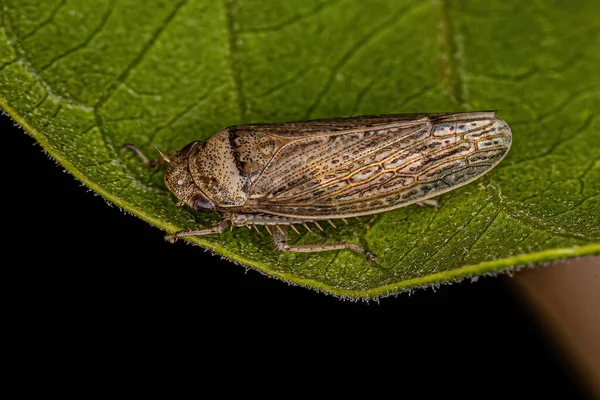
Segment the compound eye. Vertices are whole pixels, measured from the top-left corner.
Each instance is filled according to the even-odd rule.
[[[215,204],[211,201],[203,196],[197,195],[192,199],[192,207],[197,210],[200,211],[204,212],[209,213],[213,212],[215,208]]]

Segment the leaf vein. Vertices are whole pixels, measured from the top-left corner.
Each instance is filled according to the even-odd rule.
[[[472,77],[512,82],[520,82],[525,81],[536,76],[548,73],[563,74],[576,67],[578,63],[584,59],[581,53],[579,52],[574,54],[561,65],[551,68],[541,68],[537,65],[531,66],[527,71],[511,75],[509,74],[505,74],[485,72],[474,73],[470,74]]]
[[[498,169],[510,167],[524,163],[545,158],[553,154],[556,149],[560,146],[570,141],[577,139],[577,137],[588,129],[591,125],[595,118],[597,114],[593,113],[588,116],[584,122],[575,132],[575,133],[564,140],[559,140],[553,143],[548,150],[541,154],[537,156],[512,163],[513,164],[501,165]]]
[[[449,0],[440,0],[440,10],[441,18],[439,28],[439,35],[442,52],[440,56],[442,68],[442,81],[448,92],[452,101],[458,106],[463,106],[467,97],[467,84],[465,70],[465,66],[466,62],[464,52],[464,46],[462,41],[462,37],[459,32],[459,20],[450,16],[453,11]]]
[[[299,80],[310,71],[310,68],[304,68],[289,79],[285,80],[274,86],[265,90],[265,91],[258,95],[257,94],[257,98],[263,98],[273,94],[273,93],[277,92],[286,87],[293,84]]]
[[[356,97],[355,103],[350,114],[351,115],[356,115],[363,101],[366,96],[371,90],[376,82],[376,78],[372,78],[359,92]]]
[[[10,61],[9,61],[4,64],[0,66],[0,72],[6,67],[7,67],[19,61],[18,59],[14,59]]]
[[[424,229],[420,232],[423,234],[431,230],[430,229],[430,228],[434,221],[437,217],[439,213],[434,211],[433,215],[430,219],[425,229]],[[415,241],[415,243],[411,248],[411,249],[404,253],[398,260],[397,264],[399,265],[401,261],[416,249],[419,245],[418,241]],[[450,192],[450,193],[446,195],[446,199],[448,199],[452,197],[455,193],[456,192]]]
[[[209,100],[208,96],[202,96],[191,103],[179,112],[177,113],[164,124],[157,126],[154,130],[150,139],[154,139],[155,135],[160,131],[169,127],[199,105]],[[170,137],[173,139],[175,137]]]
[[[302,21],[318,15],[328,8],[329,8],[341,2],[340,0],[330,0],[325,2],[319,3],[316,7],[309,11],[304,13],[300,13],[295,15],[284,21],[274,24],[266,26],[242,30],[239,31],[240,34],[261,33],[278,31],[290,26],[291,25],[296,24]]]
[[[96,36],[102,31],[106,24],[113,10],[113,5],[115,0],[112,0],[109,4],[108,9],[105,13],[101,19],[100,23],[91,31],[91,33],[84,41],[61,54],[53,58],[48,62],[40,68],[39,73],[43,72],[60,60],[82,49],[87,47]]]
[[[400,9],[388,18],[384,19],[384,21],[353,44],[333,67],[330,72],[325,84],[312,103],[308,108],[304,116],[305,120],[310,119],[311,114],[315,111],[329,91],[339,71],[361,50],[377,35],[390,29],[394,26],[394,22],[399,22],[398,16],[406,16],[416,9],[417,7],[413,5]],[[393,21],[397,19],[398,21]]]
[[[600,91],[596,90],[600,87],[600,85],[591,85],[593,86],[588,86],[581,90],[576,92],[574,91],[570,93],[567,97],[556,106],[552,109],[541,114],[536,119],[532,120],[519,120],[511,122],[511,125],[514,126],[539,123],[559,113],[565,109],[570,105],[575,102],[586,98],[595,96],[600,95]]]
[[[31,111],[35,111],[36,110],[46,101],[49,96],[48,91],[44,90],[44,93],[42,97],[34,106]]]
[[[172,12],[168,15],[134,59],[129,64],[98,99],[93,107],[95,116],[96,124],[100,129],[104,144],[108,152],[114,156],[116,152],[106,131],[103,127],[103,122],[100,111],[105,102],[107,101],[121,83],[125,82],[133,70],[141,63],[152,47],[154,45],[170,23],[175,17],[180,9],[186,4],[188,0],[181,0],[175,7]]]
[[[22,37],[21,40],[25,40],[35,35],[39,30],[48,25],[53,21],[58,13],[66,3],[66,0],[61,0],[55,7],[51,12],[49,16],[30,32]]]
[[[472,249],[483,237],[490,228],[494,223],[500,214],[500,212],[496,212],[491,220],[486,226],[478,235],[477,239],[468,246],[465,251],[465,254],[468,254]]]
[[[169,14],[156,30],[152,36],[137,55],[121,73],[102,95],[101,95],[94,107],[96,113],[99,127],[102,125],[99,115],[99,111],[102,106],[110,97],[121,83],[125,82],[131,73],[142,61],[152,47],[157,41],[161,35],[175,17],[180,9],[186,4],[188,0],[181,0],[175,7],[173,11]]]
[[[488,203],[483,206],[473,213],[470,219],[464,224],[462,229],[457,230],[448,237],[434,252],[434,253],[428,256],[428,260],[433,260],[438,253],[443,249],[457,236],[461,233],[465,232],[465,228],[468,228],[472,221],[486,208],[492,204]]]
[[[233,19],[233,4],[234,0],[223,0],[223,5],[225,14],[227,31],[229,42],[229,58],[231,71],[241,120],[245,122],[246,110],[246,102],[243,90],[243,83],[241,75],[241,71],[236,61],[237,35]]]
[[[88,111],[92,109],[88,106],[71,99],[65,98],[53,92],[52,88],[34,71],[29,62],[23,59],[18,58],[7,63],[3,68],[14,63],[19,63],[24,70],[41,86],[46,90],[51,97],[60,102]],[[25,54],[25,52],[19,45],[19,41],[14,32],[7,17],[7,13],[0,12],[0,24],[5,30],[9,38],[9,42],[18,54]]]

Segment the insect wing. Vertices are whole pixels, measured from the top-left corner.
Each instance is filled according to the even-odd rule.
[[[306,121],[300,121],[288,122],[277,124],[254,124],[233,126],[228,129],[245,134],[260,133],[268,132],[270,134],[286,138],[294,138],[308,135],[323,134],[330,134],[336,132],[345,132],[359,130],[363,130],[376,127],[405,124],[405,126],[412,125],[429,116],[428,114],[400,114],[396,115],[362,116],[339,118],[334,118]]]
[[[314,203],[338,202],[332,197],[344,192],[343,188],[359,181],[368,186],[368,175],[376,176],[376,170],[365,170],[365,166],[377,163],[393,155],[399,148],[409,146],[412,142],[423,139],[430,130],[430,119],[425,115],[364,117],[315,121],[317,128],[310,122],[285,124],[289,129],[283,130],[282,125],[261,126],[262,131],[278,137],[286,137],[288,142],[279,147],[250,190],[249,199],[255,203],[251,206],[277,207],[284,204],[292,206],[304,207]]]
[[[491,112],[397,116],[383,116],[380,124],[375,117],[347,122],[338,118],[338,125],[346,128],[325,130],[323,125],[313,129],[308,121],[301,131],[291,129],[284,132],[281,124],[275,135],[294,139],[281,146],[254,182],[249,194],[248,206],[254,210],[270,214],[303,218],[337,218],[381,212],[430,198],[463,185],[481,176],[500,162],[510,148],[511,134],[507,124]]]

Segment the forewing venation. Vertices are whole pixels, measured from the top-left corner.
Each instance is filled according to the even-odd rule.
[[[390,122],[370,128],[320,134],[307,134],[282,146],[262,172],[252,189],[249,197],[252,207],[266,213],[285,215],[321,217],[360,215],[388,210],[432,197],[474,180],[500,162],[510,147],[511,135],[507,124],[490,112],[421,116],[417,119]]]

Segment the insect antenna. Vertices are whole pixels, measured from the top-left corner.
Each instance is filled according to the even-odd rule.
[[[172,163],[171,162],[171,160],[157,147],[149,136],[145,134],[139,123],[136,122],[136,125],[140,131],[148,140],[152,145],[158,152],[163,160],[168,164]]]
[[[149,137],[148,138],[148,139],[152,145],[153,145],[160,155],[164,161],[168,164],[172,163],[171,162],[171,160],[155,145]]]

